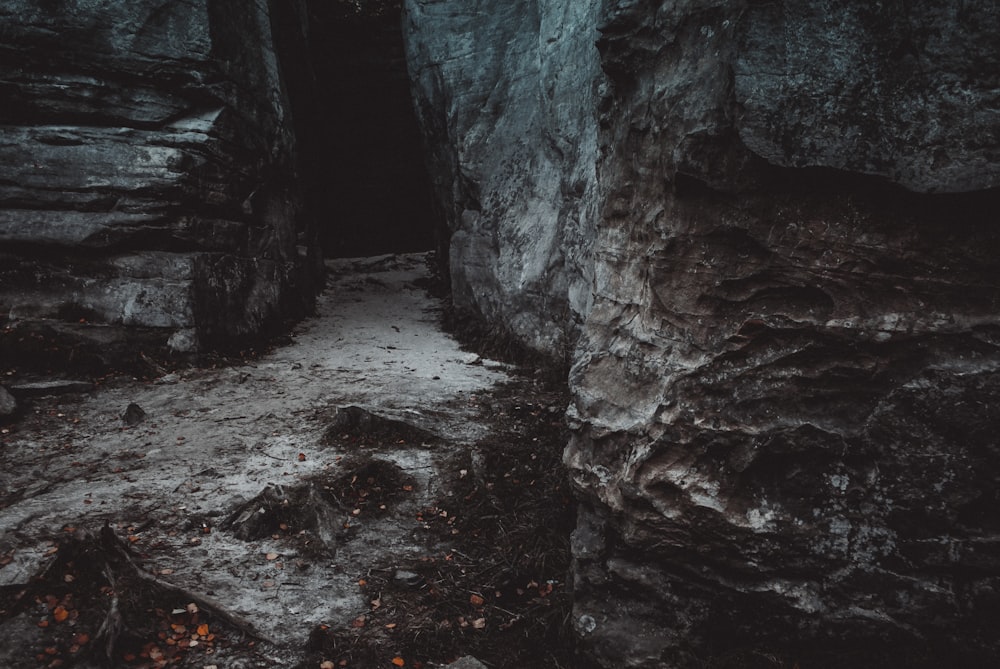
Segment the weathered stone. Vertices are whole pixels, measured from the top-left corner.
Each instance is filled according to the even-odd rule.
[[[558,339],[537,322],[567,322],[552,306],[563,304],[582,322],[571,379],[574,436],[565,457],[583,501],[574,540],[577,632],[595,657],[608,667],[697,666],[750,647],[808,666],[985,666],[1000,653],[992,628],[1000,622],[1000,582],[993,482],[1000,474],[1000,453],[990,435],[1000,423],[1000,261],[997,78],[1000,67],[997,6],[988,2],[851,5],[826,2],[521,2],[495,6],[409,1],[411,63],[444,209],[452,227],[452,280],[456,301],[542,350]],[[594,166],[579,190],[554,188],[577,165]],[[545,284],[531,282],[540,257],[559,259]],[[555,133],[548,124],[556,104],[577,109]],[[549,30],[563,16],[561,40]]]
[[[123,423],[128,427],[133,427],[143,422],[146,418],[146,412],[137,404],[133,402],[128,405],[122,416]]]
[[[486,665],[475,658],[471,656],[466,656],[446,665],[445,664],[443,669],[486,669]]]
[[[294,175],[294,148],[279,65],[272,42],[269,3],[250,5],[230,1],[172,5],[156,1],[56,3],[16,0],[0,6],[0,86],[6,103],[0,111],[0,243],[4,247],[0,284],[0,311],[10,327],[50,321],[120,329],[138,345],[183,351],[223,344],[228,338],[254,336],[286,314],[299,312],[309,304],[314,290],[315,250],[299,242],[310,237],[299,211]]]
[[[593,240],[595,168],[597,129],[593,95],[599,68],[595,49],[598,2],[539,2],[535,0],[452,2],[409,1],[404,4],[408,56],[417,110],[426,134],[432,181],[451,233],[451,282],[455,306],[478,314],[537,349],[556,356],[568,346],[590,302],[589,250]]]
[[[10,392],[16,396],[29,398],[36,397],[88,392],[93,389],[93,384],[87,381],[68,379],[54,379],[48,380],[15,383],[9,386]]]
[[[1000,163],[996,154],[1000,139],[1000,66],[995,27],[1000,23],[1000,7],[994,2],[941,3],[928,0],[909,1],[904,8],[892,3],[833,3],[822,0],[800,2],[750,3],[739,21],[737,56],[733,64],[735,95],[743,111],[737,126],[744,145],[773,164],[800,167],[819,165],[884,176],[915,191],[960,192],[1000,186]]]
[[[0,418],[3,418],[11,416],[15,414],[17,410],[17,403],[15,398],[7,389],[0,385]]]

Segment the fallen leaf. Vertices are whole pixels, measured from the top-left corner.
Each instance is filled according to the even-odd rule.
[[[484,618],[479,618],[472,621],[472,627],[475,629],[484,629],[486,625],[486,622]]]
[[[484,598],[476,594],[472,594],[469,599],[470,603],[474,606],[482,606],[485,602]]]
[[[268,553],[265,556],[268,561],[272,561],[276,560],[279,556],[279,554],[272,552]]]
[[[208,624],[204,623],[197,627],[197,634],[204,637],[209,635],[209,628]]]
[[[391,660],[392,664],[396,666],[401,667],[405,666],[405,661],[402,657],[396,656],[398,657],[395,657]]]
[[[69,617],[69,613],[66,608],[60,605],[56,607],[53,611],[53,616],[56,622],[63,622]]]
[[[297,457],[298,461],[300,461],[301,462],[306,460],[306,456],[305,454],[300,452]]]
[[[397,625],[396,623],[389,623],[385,625],[386,630],[387,629],[393,629],[398,626]]]
[[[355,628],[359,628],[363,627],[366,623],[366,615],[360,615],[350,623],[351,627]]]
[[[320,669],[335,669],[335,664],[331,661],[326,660],[328,661],[323,661],[320,665]]]

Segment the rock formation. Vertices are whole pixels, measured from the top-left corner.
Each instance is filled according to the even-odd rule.
[[[1000,10],[995,3],[713,2],[523,0],[506,3],[411,0],[406,4],[412,74],[437,186],[452,229],[451,259],[454,300],[544,351],[574,340],[571,419],[576,433],[565,454],[582,500],[575,550],[578,631],[606,667],[685,667],[755,651],[804,666],[985,666],[1000,653],[994,631],[1000,620],[997,493],[1000,457],[994,433],[1000,422],[1000,236],[994,223],[1000,199]]]
[[[512,335],[545,352],[568,348],[590,306],[591,247],[595,232],[597,126],[595,104],[598,58],[593,46],[596,34],[598,2],[472,1],[464,2],[417,1],[406,3],[404,30],[418,116],[425,130],[434,189],[451,232],[450,265],[453,298],[457,308],[475,313],[506,334]]]
[[[0,163],[0,310],[6,322],[3,347],[11,355],[33,340],[41,351],[70,348],[108,365],[124,344],[189,351],[255,335],[284,315],[302,311],[312,301],[315,252],[299,215],[293,138],[267,3],[201,0],[189,3],[149,1],[101,3],[12,0],[0,4]]]
[[[1000,516],[995,482],[1000,474],[1000,231],[1000,6],[989,0],[848,3],[834,0],[405,0],[406,58],[435,194],[449,231],[450,276],[455,304],[540,351],[571,363],[573,438],[564,455],[582,502],[574,538],[577,630],[592,655],[608,667],[701,666],[755,653],[805,667],[986,666],[1000,654]],[[303,310],[314,293],[314,232],[301,214],[294,133],[320,117],[310,106],[291,123],[286,87],[305,100],[311,92],[300,3],[8,0],[0,5],[0,348],[5,360],[29,348],[51,358],[54,346],[107,366],[125,344],[188,351],[254,336],[285,314]]]

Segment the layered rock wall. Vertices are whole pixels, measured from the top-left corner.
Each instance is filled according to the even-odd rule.
[[[683,667],[774,656],[789,666],[987,666],[1000,652],[993,629],[1000,623],[1000,529],[995,482],[1000,473],[996,428],[1000,425],[1000,237],[995,216],[1000,202],[1000,14],[996,3],[784,1],[525,2],[473,7],[474,2],[409,2],[412,65],[441,198],[454,231],[451,261],[456,300],[540,347],[551,345],[539,318],[559,319],[550,305],[570,304],[583,323],[571,373],[573,438],[565,455],[583,502],[574,539],[578,630],[585,645],[607,667]],[[542,266],[561,266],[553,281],[525,282],[524,269]],[[554,184],[573,172],[587,175],[582,193]],[[549,43],[545,17],[565,16],[560,40]],[[575,109],[576,123],[554,124],[553,109]],[[569,148],[554,152],[553,136]]]
[[[8,0],[0,5],[0,241],[0,312],[6,321],[4,343],[10,353],[26,340],[69,342],[105,361],[117,342],[189,351],[255,335],[282,315],[302,310],[311,301],[314,266],[299,213],[292,137],[267,4],[206,0],[190,3]]]

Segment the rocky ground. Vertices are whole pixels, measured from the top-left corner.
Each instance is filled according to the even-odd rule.
[[[575,512],[560,463],[566,395],[543,382],[537,371],[487,360],[464,350],[440,328],[442,305],[422,288],[428,273],[424,255],[334,261],[316,316],[299,324],[287,344],[241,364],[173,370],[150,379],[115,377],[98,380],[91,391],[28,397],[32,389],[10,364],[5,381],[19,398],[20,415],[0,428],[0,664],[6,667],[434,667],[473,654],[489,666],[578,666],[568,632],[568,538]]]

